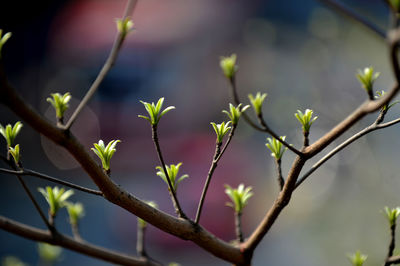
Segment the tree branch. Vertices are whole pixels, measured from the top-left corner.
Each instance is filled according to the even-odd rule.
[[[210,181],[214,172],[217,167],[218,163],[232,139],[237,125],[233,125],[227,140],[221,151],[221,147],[222,143],[216,143],[216,147],[211,166],[210,167],[205,183],[203,189],[199,202],[195,220],[196,225],[199,222],[203,205],[206,195]]]
[[[345,15],[356,21],[360,23],[375,33],[379,36],[383,38],[386,38],[386,32],[377,27],[377,26],[361,16],[350,9],[344,5],[336,1],[332,0],[318,0],[322,3],[326,5],[333,10]]]
[[[166,177],[169,192],[171,196],[176,213],[179,217],[183,218],[187,218],[181,207],[177,198],[176,193],[171,183],[171,181],[168,172],[166,168],[165,162],[163,158],[158,138],[157,129],[157,125],[152,125],[152,137],[156,150],[160,163]]]
[[[0,228],[9,232],[31,240],[38,241],[60,246],[74,251],[88,255],[92,257],[115,263],[122,265],[159,265],[158,263],[130,256],[97,246],[84,242],[77,241],[67,236],[57,233],[56,235],[52,235],[49,231],[46,231],[20,223],[2,216],[0,216]]]
[[[367,134],[376,130],[381,129],[400,123],[400,118],[399,118],[392,121],[382,124],[378,124],[374,123],[355,134],[346,140],[336,147],[322,158],[309,169],[303,176],[299,178],[297,183],[296,184],[296,188],[300,185],[316,170],[327,161],[336,154],[343,149],[358,139]]]
[[[4,173],[8,174],[26,176],[26,175],[35,177],[47,180],[53,182],[61,184],[90,194],[101,196],[104,194],[100,191],[95,190],[91,189],[81,186],[65,181],[61,180],[57,178],[53,177],[37,172],[33,171],[34,170],[25,169],[18,171],[16,171],[0,168],[0,173]]]
[[[109,71],[113,66],[116,60],[121,47],[125,39],[126,35],[122,30],[117,35],[109,55],[101,70],[95,80],[82,100],[69,119],[65,126],[59,127],[65,130],[69,130],[81,111],[92,97],[95,93]],[[132,13],[137,2],[137,0],[129,0],[125,9],[124,13],[123,20],[125,19]]]
[[[102,170],[87,152],[83,146],[75,137],[71,132],[67,132],[53,125],[38,114],[25,102],[7,82],[1,62],[0,63],[0,102],[6,105],[17,115],[34,129],[62,147],[66,148],[86,172],[101,191],[106,199],[137,216],[163,231],[176,236],[180,238],[189,240],[218,257],[230,262],[240,264],[250,260],[251,258],[245,256],[239,249],[216,237],[199,225],[195,225],[190,221],[182,219],[176,218],[152,207],[135,197],[113,182]]]

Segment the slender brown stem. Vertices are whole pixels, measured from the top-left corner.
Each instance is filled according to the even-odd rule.
[[[145,239],[146,225],[143,226],[140,222],[138,222],[137,229],[137,243],[136,247],[137,253],[140,257],[146,257],[147,259],[147,253],[145,249]]]
[[[181,218],[187,219],[187,217],[184,213],[181,208],[174,189],[171,182],[162,154],[159,142],[157,131],[157,125],[152,125],[152,137],[156,150],[158,157],[167,180],[169,192],[171,196],[175,210],[178,216]]]
[[[400,262],[400,255],[396,255],[398,256],[392,256],[386,260],[385,265],[385,266],[393,264],[399,264]]]
[[[303,131],[304,140],[303,145],[305,147],[309,146],[309,131]]]
[[[296,188],[300,185],[316,170],[332,157],[340,151],[358,139],[367,134],[376,130],[382,129],[396,124],[400,123],[400,118],[399,118],[389,122],[381,124],[377,124],[378,120],[374,122],[374,123],[355,134],[337,146],[331,151],[323,157],[316,163],[303,175],[299,178],[297,183],[296,184]],[[380,117],[377,118],[380,119]]]
[[[93,245],[86,242],[78,241],[70,237],[57,233],[56,235],[52,235],[49,231],[45,231],[25,224],[20,223],[0,215],[0,228],[9,232],[31,240],[43,242],[59,246],[82,253],[92,257],[100,259],[113,263],[123,265],[159,265],[158,263],[130,256]]]
[[[56,144],[65,148],[79,163],[83,169],[103,193],[105,198],[109,201],[137,216],[165,232],[183,239],[189,240],[211,253],[220,258],[233,263],[239,264],[251,261],[251,254],[244,256],[240,249],[218,238],[199,225],[194,226],[192,222],[174,217],[152,207],[132,195],[120,186],[116,184],[105,174],[85,148],[76,138],[71,132],[66,132],[58,128],[46,120],[40,115],[17,93],[15,89],[8,84],[3,67],[0,61],[0,102],[4,104],[17,115],[35,130],[51,140]]]
[[[386,261],[391,257],[393,256],[393,254],[395,247],[395,236],[396,226],[396,222],[390,226],[390,230],[391,238],[388,250],[388,252],[387,256]],[[386,262],[385,266],[387,266],[391,265],[391,263]]]
[[[209,170],[207,176],[199,202],[198,207],[196,214],[195,222],[196,224],[199,222],[202,210],[202,209],[208,188],[213,174],[218,165],[218,163],[227,148],[231,141],[234,135],[237,126],[238,125],[234,124],[231,130],[227,140],[221,151],[222,142],[216,142],[216,146],[215,151],[211,165]]]
[[[71,229],[73,236],[76,241],[83,241],[83,240],[80,234],[79,229],[79,225],[76,223],[71,223]]]
[[[35,208],[39,214],[41,218],[46,225],[48,229],[52,232],[56,231],[52,223],[50,222],[49,221],[44,214],[39,205],[33,196],[23,179],[20,175],[16,175],[19,181],[23,187],[28,196],[33,204]]]
[[[31,176],[39,178],[70,187],[90,194],[101,196],[104,194],[100,191],[91,189],[78,185],[65,181],[59,179],[54,177],[48,176],[48,175],[33,171],[34,170],[25,169],[17,171],[6,169],[0,168],[0,173],[5,173],[14,175],[27,176]]]
[[[281,163],[281,159],[276,159],[274,160],[275,162],[277,173],[277,179],[280,189],[281,192],[282,190],[285,182],[283,177],[282,174]]]
[[[259,114],[257,118],[261,126],[261,127],[251,120],[251,119],[246,113],[242,113],[242,115],[245,120],[250,126],[259,131],[268,133],[270,135],[276,139],[293,152],[298,155],[302,157],[303,153],[295,148],[291,145],[280,138],[273,130],[268,127],[262,115],[263,114]],[[229,81],[234,101],[236,105],[240,104],[241,102],[237,92],[236,84],[235,79],[233,76]]]
[[[386,36],[386,32],[382,30],[378,27],[369,21],[353,11],[344,5],[336,1],[332,0],[318,0],[321,2],[325,4],[332,9],[349,17],[358,22],[362,24],[374,32],[379,36],[383,38],[387,37]]]
[[[236,212],[236,210],[234,214],[235,216],[235,230],[238,243],[243,243],[244,240],[241,225],[241,217],[242,213],[240,212]]]
[[[101,84],[111,68],[112,68],[116,60],[121,47],[125,39],[126,35],[127,34],[122,31],[117,34],[117,35],[109,55],[101,70],[93,83],[82,100],[69,119],[65,126],[60,126],[65,130],[69,130],[81,111],[92,97],[95,93],[100,85]],[[123,19],[127,18],[133,11],[137,1],[135,0],[129,0],[125,9]]]

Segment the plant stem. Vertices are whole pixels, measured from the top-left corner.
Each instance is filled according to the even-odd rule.
[[[283,188],[285,183],[284,179],[282,175],[281,163],[281,159],[276,159],[275,157],[275,162],[277,173],[277,178],[280,189],[281,192]]]
[[[236,235],[238,242],[239,243],[243,243],[244,239],[243,240],[243,235],[241,227],[241,217],[242,213],[240,212],[236,212],[235,210],[235,229]]]
[[[391,238],[388,250],[388,253],[385,262],[385,264],[383,265],[388,266],[392,264],[393,263],[388,262],[389,258],[390,258],[394,255],[393,254],[395,247],[395,236],[396,226],[396,222],[395,222],[390,226],[390,230]]]
[[[121,47],[125,39],[126,35],[121,30],[117,35],[109,55],[101,70],[93,83],[82,100],[69,119],[65,126],[60,127],[65,130],[69,130],[76,119],[87,103],[92,97],[95,93],[109,71],[113,66],[116,60]],[[125,9],[123,19],[129,16],[133,11],[137,0],[129,0]]]
[[[139,222],[138,221],[137,230],[137,243],[136,247],[137,253],[140,257],[143,257],[147,258],[147,253],[145,249],[145,237],[146,227],[148,226],[144,226]]]
[[[304,140],[303,145],[303,147],[305,147],[309,146],[309,131],[303,131]]]
[[[84,192],[95,195],[102,196],[104,194],[100,191],[91,189],[81,186],[65,181],[59,179],[54,177],[48,176],[48,175],[33,171],[34,170],[25,169],[17,171],[15,171],[7,169],[0,168],[0,172],[15,175],[26,176],[26,175],[35,177],[50,181],[56,183],[64,185]]]
[[[168,189],[172,199],[175,210],[177,215],[181,218],[187,219],[187,217],[184,213],[181,208],[175,192],[172,185],[164,160],[162,155],[157,132],[157,125],[152,125],[152,139],[154,143],[159,160],[162,166],[162,168],[165,174],[168,185]]]
[[[71,223],[71,230],[75,240],[78,241],[82,241],[82,238],[79,232],[79,225],[76,223]]]

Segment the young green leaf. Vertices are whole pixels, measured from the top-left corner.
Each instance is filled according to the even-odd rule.
[[[400,207],[398,207],[391,209],[390,208],[386,206],[385,208],[384,206],[385,215],[387,218],[391,227],[392,226],[396,223],[396,221],[400,214]]]
[[[116,23],[118,32],[122,34],[123,36],[123,38],[125,38],[127,34],[133,30],[134,24],[132,20],[128,17],[124,19],[116,19]]]
[[[281,159],[284,153],[287,149],[287,147],[284,147],[282,143],[276,139],[274,138],[267,138],[267,142],[266,145],[271,152],[271,156],[279,160]],[[286,137],[287,136],[281,136],[280,139],[284,141]]]
[[[221,124],[217,124],[213,122],[211,122],[211,124],[213,128],[216,133],[217,137],[217,143],[222,143],[224,137],[231,128],[229,125],[231,124],[231,121],[227,122],[228,123],[222,122]]]
[[[237,57],[236,54],[232,54],[231,56],[227,57],[221,57],[220,62],[220,66],[225,76],[230,79],[234,76],[238,69],[238,65],[237,67],[236,62]]]
[[[316,117],[312,118],[313,114],[313,111],[309,109],[306,109],[304,113],[304,114],[299,110],[298,109],[296,114],[295,112],[295,117],[299,120],[302,125],[303,132],[308,133],[312,124],[313,124],[318,117],[319,116],[314,116]]]
[[[365,262],[368,256],[363,254],[362,255],[360,251],[355,252],[357,253],[351,254],[350,254],[347,256],[350,261],[352,264],[352,266],[363,266],[364,262]]]
[[[0,123],[0,134],[5,138],[8,147],[12,147],[14,146],[14,142],[16,137],[20,131],[22,129],[23,125],[20,121],[16,122],[14,126],[12,128],[11,124],[6,125],[6,127],[3,127]]]
[[[382,111],[386,112],[392,107],[398,103],[400,102],[397,100],[389,104],[385,104],[381,109]],[[374,97],[377,99],[378,99],[384,96],[386,92],[383,90],[379,91],[377,91],[376,94],[378,94]]]
[[[225,185],[225,192],[231,200],[233,202],[230,202],[226,203],[227,206],[232,207],[235,211],[237,213],[242,213],[243,209],[247,204],[249,199],[253,196],[252,187],[244,187],[244,184],[240,184],[236,190],[228,185]]]
[[[50,212],[49,210],[51,216],[55,217],[59,209],[64,208],[67,204],[67,199],[74,194],[74,191],[70,189],[70,190],[65,191],[65,190],[66,189],[62,188],[61,189],[56,186],[53,188],[47,185],[46,189],[40,188],[38,188],[38,190],[44,197],[48,203],[50,208]]]
[[[250,106],[251,105],[247,105],[243,107],[242,108],[242,104],[240,104],[236,107],[230,103],[229,106],[229,111],[225,110],[221,111],[226,114],[227,114],[231,121],[232,125],[237,125],[237,124],[242,113],[247,110]]]
[[[165,115],[166,113],[175,108],[174,106],[170,106],[165,109],[162,112],[161,110],[164,100],[164,98],[160,98],[156,105],[154,102],[150,103],[144,102],[145,101],[140,101],[144,106],[149,116],[138,115],[138,117],[143,118],[147,120],[153,125],[157,125],[161,117]]]
[[[10,146],[9,148],[9,152],[12,156],[14,160],[16,165],[19,165],[20,157],[20,151],[19,144],[17,144],[14,148]]]
[[[175,192],[177,191],[178,185],[181,181],[189,177],[187,174],[180,176],[182,177],[177,178],[178,176],[179,170],[182,164],[183,163],[178,163],[177,165],[171,164],[170,166],[166,165],[165,166],[166,170],[174,191]],[[156,168],[158,171],[157,170],[157,175],[163,179],[166,184],[168,184],[167,177],[164,172],[163,168],[161,166],[157,166]]]
[[[108,143],[106,147],[103,141],[101,140],[100,139],[98,143],[94,143],[94,148],[90,148],[101,160],[103,169],[107,172],[109,172],[110,168],[110,161],[112,157],[116,151],[116,144],[122,141],[118,140],[113,140]]]
[[[44,264],[52,265],[57,261],[61,259],[62,252],[62,248],[57,246],[55,246],[45,243],[38,243],[38,250],[39,256],[42,261],[47,262]]]
[[[12,34],[9,32],[3,35],[2,34],[3,32],[1,28],[0,30],[0,57],[1,59],[1,54],[2,48],[4,45],[8,40],[10,38]]]
[[[260,115],[262,112],[262,106],[264,101],[267,96],[267,93],[260,94],[262,93],[258,92],[257,93],[254,97],[252,94],[247,95],[249,96],[248,97],[256,114],[256,115]]]
[[[52,98],[48,97],[46,100],[53,106],[56,112],[56,116],[57,118],[62,120],[64,116],[65,111],[67,110],[69,106],[68,103],[70,101],[71,97],[70,93],[68,92],[63,95],[62,95],[59,93],[53,93],[51,94]]]
[[[77,225],[79,221],[85,214],[84,208],[82,203],[78,202],[76,203],[66,202],[67,212],[68,210],[70,224],[75,225]]]
[[[359,80],[362,86],[366,91],[368,94],[370,99],[373,100],[373,85],[375,81],[379,76],[380,74],[379,72],[375,73],[373,67],[366,67],[362,72],[360,69],[356,75],[356,76]]]

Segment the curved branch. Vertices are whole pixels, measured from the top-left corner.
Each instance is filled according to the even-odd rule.
[[[86,151],[84,147],[75,137],[71,132],[65,131],[51,124],[30,107],[16,92],[7,82],[1,63],[0,64],[0,101],[5,105],[34,129],[54,142],[68,150],[90,177],[97,186],[103,193],[104,197],[109,201],[121,207],[167,233],[174,235],[182,239],[190,240],[217,257],[233,263],[241,264],[250,260],[245,256],[240,249],[216,237],[202,227],[188,220],[176,218],[152,207],[135,197],[113,182],[102,170],[98,165]]]
[[[400,118],[399,118],[392,121],[382,124],[376,124],[374,123],[355,134],[346,140],[336,147],[322,158],[316,163],[300,178],[296,184],[296,188],[300,185],[316,170],[323,164],[340,151],[358,139],[367,134],[376,130],[381,129],[400,123]]]
[[[65,181],[61,180],[57,178],[53,177],[37,172],[33,171],[34,170],[24,169],[19,171],[15,171],[7,169],[0,168],[0,172],[10,174],[24,176],[31,176],[47,180],[53,182],[57,183],[76,189],[87,193],[96,195],[101,196],[104,194],[100,191],[95,190],[91,189],[81,186]]]
[[[390,49],[390,55],[391,63],[396,81],[396,83],[390,91],[378,100],[371,101],[371,100],[365,102],[359,106],[356,110],[330,131],[314,143],[308,147],[303,151],[307,157],[311,157],[315,155],[321,151],[341,135],[345,132],[352,126],[366,115],[375,111],[376,111],[386,104],[387,104],[396,96],[400,89],[399,85],[400,81],[400,70],[399,63],[397,57],[398,47],[398,43],[400,39],[400,29],[389,31],[388,38]]]
[[[322,3],[326,5],[331,8],[331,9],[343,14],[360,23],[365,26],[372,31],[382,38],[386,38],[386,32],[382,30],[374,24],[369,21],[356,13],[344,5],[336,1],[330,0],[318,0]]]
[[[56,245],[72,250],[88,255],[92,257],[123,265],[161,265],[155,262],[126,255],[87,243],[88,242],[77,241],[70,237],[61,234],[57,234],[54,236],[48,231],[46,231],[20,223],[0,215],[0,228],[9,232],[31,240],[49,243],[49,244]]]
[[[82,100],[69,119],[65,126],[59,126],[65,130],[69,130],[81,111],[92,97],[95,93],[109,71],[113,66],[116,60],[121,47],[125,39],[126,35],[122,30],[117,35],[109,55],[101,70],[95,80]],[[123,19],[127,18],[133,11],[136,4],[138,0],[129,0],[125,9]]]

